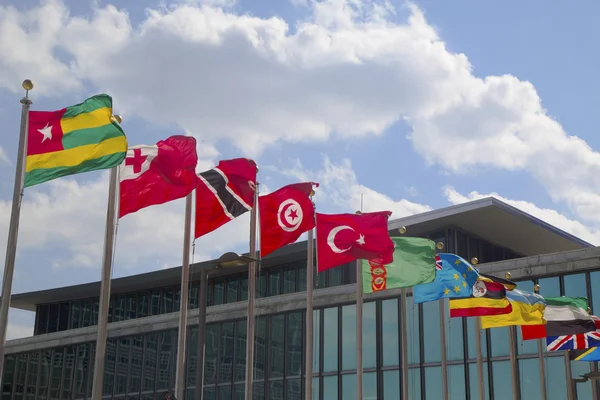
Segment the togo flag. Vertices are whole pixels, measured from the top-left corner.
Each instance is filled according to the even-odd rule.
[[[112,114],[112,98],[104,93],[90,98],[79,104],[56,111],[30,111],[26,162],[25,187],[32,186],[64,176],[102,169],[109,169],[122,163],[126,155],[128,146],[126,137],[118,122]]]

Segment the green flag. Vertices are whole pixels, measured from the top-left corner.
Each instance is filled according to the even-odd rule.
[[[434,281],[436,273],[435,262],[435,243],[428,239],[413,237],[393,237],[391,238],[395,245],[394,256],[394,261],[386,265],[372,264],[366,260],[362,260],[363,292],[368,293],[387,289],[409,287]]]

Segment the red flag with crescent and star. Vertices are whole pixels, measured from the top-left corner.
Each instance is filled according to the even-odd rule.
[[[386,211],[357,214],[323,214],[317,213],[316,223],[317,253],[317,271],[321,272],[358,259],[364,259],[383,265],[391,263],[393,259],[394,245],[389,235],[388,228],[388,219],[392,212]]]
[[[261,237],[260,244],[261,248],[260,252],[263,257],[284,246],[293,243],[304,233],[315,227],[315,207],[310,197],[314,186],[318,187],[318,183],[307,182],[288,185],[270,194],[259,197],[259,206]]]
[[[195,138],[181,135],[176,135],[160,141],[153,145],[139,145],[128,148],[126,157],[119,170],[120,188],[119,218],[149,206],[161,204],[187,196],[200,183],[195,171],[197,161],[196,142]]]

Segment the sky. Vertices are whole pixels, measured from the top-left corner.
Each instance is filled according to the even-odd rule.
[[[360,208],[362,195],[365,211],[391,210],[393,219],[492,195],[593,244],[600,245],[600,139],[596,132],[596,108],[600,101],[599,54],[594,51],[600,28],[593,17],[600,12],[600,2],[582,0],[569,7],[564,2],[435,0],[200,0],[162,1],[0,0],[0,256],[4,256],[10,215],[24,79],[30,79],[36,84],[30,95],[33,110],[57,110],[102,92],[113,96],[114,113],[122,115],[129,145],[151,144],[177,133],[196,137],[200,171],[209,169],[225,158],[250,157],[258,162],[261,193],[265,194],[287,184],[309,180],[321,183],[314,198],[319,212],[353,212]],[[108,190],[107,170],[61,178],[25,190],[22,205],[13,294],[99,280]],[[184,203],[180,200],[130,214],[118,222],[113,278],[181,265]],[[227,251],[248,251],[249,213],[195,242],[193,261],[215,258]],[[8,339],[32,335],[34,313],[11,309]]]

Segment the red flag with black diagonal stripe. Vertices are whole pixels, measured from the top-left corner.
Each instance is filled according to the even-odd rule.
[[[218,165],[212,169],[199,174],[200,182],[196,190],[196,208],[195,239],[215,230],[230,221],[250,210],[254,207],[254,193],[256,185],[257,165],[253,160],[244,158],[219,161]]]

